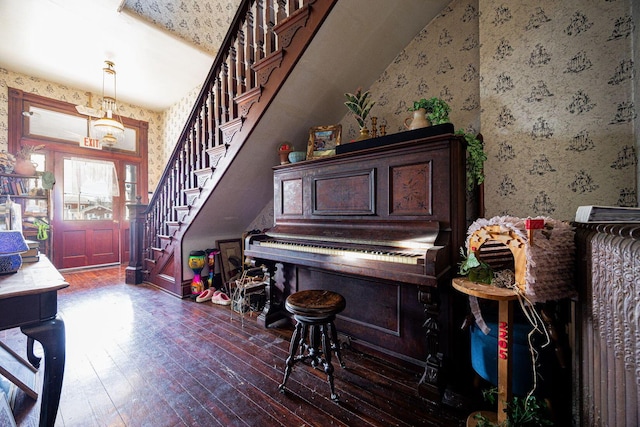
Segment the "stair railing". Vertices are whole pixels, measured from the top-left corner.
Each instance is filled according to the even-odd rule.
[[[198,187],[200,183],[194,171],[208,169],[212,171],[216,166],[210,155],[211,150],[224,149],[226,143],[223,128],[246,114],[239,99],[260,88],[261,82],[253,66],[279,49],[274,27],[299,10],[312,4],[316,0],[243,0],[240,5],[191,112],[146,210],[146,215],[143,247],[147,251],[160,246],[162,237],[168,237],[169,224],[183,222],[179,211],[174,207],[187,204],[188,200],[183,190]]]

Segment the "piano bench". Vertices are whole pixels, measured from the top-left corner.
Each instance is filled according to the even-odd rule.
[[[346,367],[342,360],[334,321],[336,315],[344,310],[346,302],[343,296],[334,292],[323,290],[305,290],[290,295],[285,302],[285,308],[295,316],[296,324],[290,343],[290,352],[285,364],[284,379],[279,388],[281,393],[285,393],[285,385],[294,365],[298,362],[309,360],[313,368],[322,365],[330,386],[332,400],[337,401],[339,396],[335,393],[333,374],[334,370],[331,360],[331,351],[335,354],[342,368]]]

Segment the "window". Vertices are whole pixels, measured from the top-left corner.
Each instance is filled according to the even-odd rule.
[[[109,161],[94,160],[74,158],[64,158],[64,201],[63,220],[108,220],[113,219],[113,198],[119,196],[119,188],[115,164]]]

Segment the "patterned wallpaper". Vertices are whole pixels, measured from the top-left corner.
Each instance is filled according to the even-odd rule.
[[[240,3],[240,0],[168,0],[125,0],[123,8],[162,28],[174,35],[201,49],[213,55],[216,54],[226,35],[227,31]]]
[[[638,118],[632,96],[634,68],[631,43],[634,32],[634,23],[630,14],[630,0],[543,0],[530,5],[494,0],[454,0],[403,49],[369,90],[377,103],[370,113],[387,126],[387,133],[402,132],[404,119],[410,115],[406,108],[415,99],[440,96],[453,107],[449,117],[456,128],[483,134],[487,153],[485,193],[486,217],[509,215],[522,217],[544,215],[563,220],[573,220],[577,206],[590,204],[635,206],[637,202],[635,178],[637,160],[632,121]],[[357,124],[351,115],[345,115],[342,122],[345,142],[356,137]]]
[[[16,73],[0,67],[0,150],[7,150],[8,144],[8,88],[11,87],[42,96],[71,103],[88,105],[90,93],[64,85],[51,82],[38,78]],[[162,149],[163,144],[163,129],[164,118],[162,114],[129,104],[118,102],[119,113],[123,116],[143,121],[149,122],[148,140],[149,189],[155,188],[158,176],[162,173],[165,165],[165,156]],[[98,108],[101,95],[92,93],[93,107]]]
[[[473,132],[479,131],[480,100],[479,96],[478,17],[477,2],[461,1],[455,0],[446,8],[403,49],[373,85],[369,89],[372,99],[377,102],[369,114],[378,118],[378,125],[386,124],[386,134],[396,133],[406,130],[404,123],[405,119],[413,115],[407,109],[417,100],[422,98],[441,97],[451,106],[450,118],[456,129],[463,129]],[[353,140],[358,134],[358,126],[352,115],[348,114],[341,121],[345,141]],[[356,88],[349,92],[356,92]]]
[[[480,0],[481,79],[481,129],[487,143],[486,150],[488,154],[486,195],[488,216],[508,214],[520,216],[546,215],[562,219],[572,219],[579,205],[612,205],[635,206],[637,202],[635,178],[637,159],[632,122],[638,118],[632,95],[634,68],[631,43],[634,38],[634,23],[630,13],[630,0],[543,0],[530,5],[494,0]]]

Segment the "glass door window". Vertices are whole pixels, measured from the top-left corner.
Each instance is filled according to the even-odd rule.
[[[110,161],[94,160],[83,158],[64,158],[64,198],[63,220],[76,221],[92,221],[113,219],[113,211],[114,207],[113,198],[119,196],[119,188],[115,164]]]

